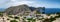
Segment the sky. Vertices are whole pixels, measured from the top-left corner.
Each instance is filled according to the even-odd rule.
[[[16,6],[24,4],[26,4],[30,6],[36,7],[40,7],[51,8],[60,8],[60,0],[0,0],[0,8],[8,8],[12,6]]]

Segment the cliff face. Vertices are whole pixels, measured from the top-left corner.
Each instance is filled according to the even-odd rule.
[[[28,6],[24,4],[25,5],[13,6],[6,9],[5,13],[10,14],[15,14],[13,15],[24,12],[28,12],[32,11],[28,8],[30,7]]]

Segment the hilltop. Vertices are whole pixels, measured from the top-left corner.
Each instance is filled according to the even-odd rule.
[[[24,5],[14,6],[10,7],[5,10],[5,13],[9,14],[13,14],[14,15],[20,13],[30,12],[32,10],[30,10],[28,5],[22,4]]]

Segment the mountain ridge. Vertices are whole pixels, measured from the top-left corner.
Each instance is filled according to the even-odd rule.
[[[5,11],[5,13],[10,14],[16,14],[20,13],[25,12],[25,11],[30,12],[29,6],[28,6],[24,4],[24,5],[15,6],[7,8]]]

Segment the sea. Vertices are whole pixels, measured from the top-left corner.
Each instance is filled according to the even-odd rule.
[[[5,8],[0,8],[0,12],[6,11],[5,10]]]
[[[45,8],[45,14],[54,14],[58,12],[60,12],[60,8]]]

